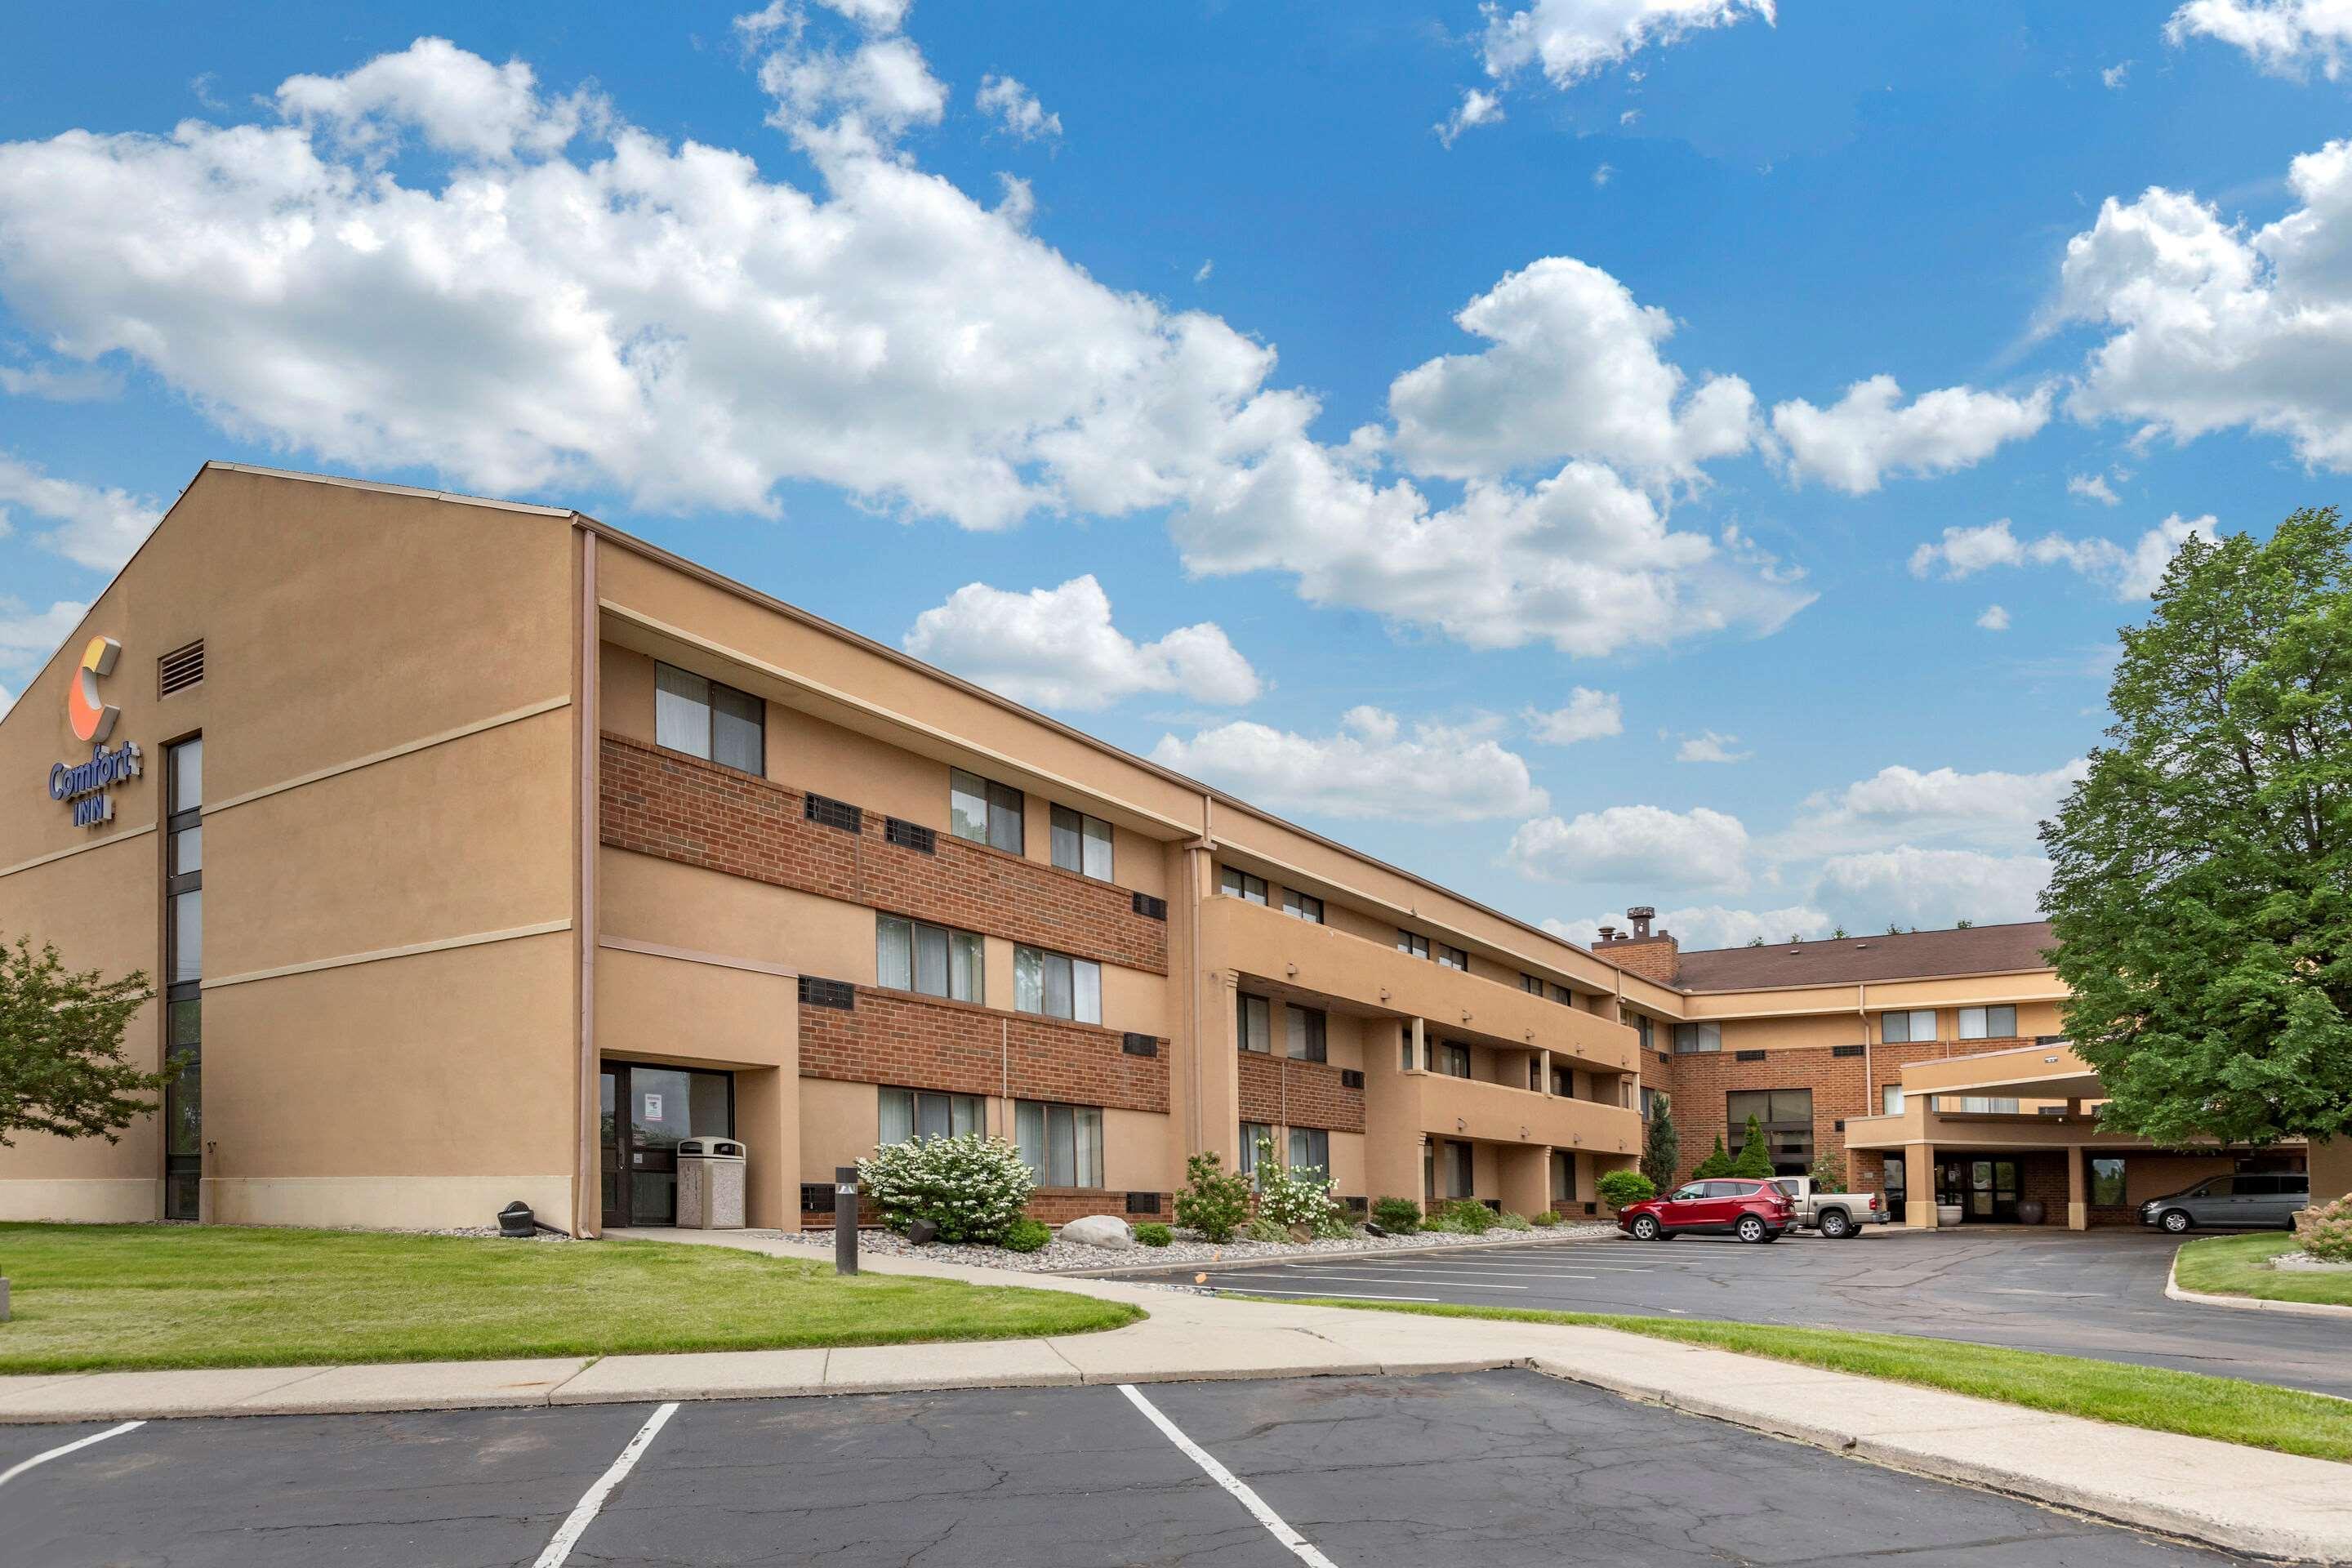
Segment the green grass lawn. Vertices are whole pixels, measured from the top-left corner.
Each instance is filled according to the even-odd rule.
[[[2178,1253],[2174,1278],[2182,1289],[2204,1293],[2238,1295],[2274,1300],[2352,1306],[2352,1272],[2284,1272],[2267,1268],[2270,1259],[2297,1248],[2292,1235],[2264,1233],[2207,1237],[2187,1243]]]
[[[2236,1443],[2333,1460],[2352,1462],[2352,1401],[2242,1381],[2041,1352],[1883,1333],[1764,1326],[1723,1321],[1446,1305],[1381,1304],[1334,1299],[1300,1304],[1524,1321],[1591,1325],[1958,1393],[2040,1410]]]
[[[554,1243],[276,1228],[0,1224],[0,1276],[10,1279],[14,1321],[0,1325],[0,1373],[335,1363],[859,1345],[1037,1336],[1118,1328],[1144,1315],[1133,1307],[1068,1293],[877,1274],[836,1279],[828,1264],[719,1247],[631,1241]]]

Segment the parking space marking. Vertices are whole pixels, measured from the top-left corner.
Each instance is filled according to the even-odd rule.
[[[1370,1276],[1320,1272],[1303,1266],[1291,1265],[1285,1268],[1299,1270],[1294,1278],[1343,1280],[1360,1283],[1389,1283],[1397,1279],[1398,1276]],[[1457,1284],[1456,1289],[1477,1290],[1528,1290],[1529,1286],[1485,1284],[1464,1281]]]
[[[1457,1267],[1438,1270],[1433,1267],[1418,1270],[1396,1266],[1385,1267],[1382,1271],[1395,1276],[1447,1279],[1566,1279],[1591,1280],[1598,1277],[1594,1273],[1585,1272],[1483,1269]],[[1294,1268],[1325,1267],[1329,1265],[1300,1264],[1285,1264],[1284,1268]]]
[[[532,1568],[562,1568],[585,1529],[593,1521],[610,1492],[624,1479],[679,1406],[676,1401],[661,1405],[627,1444],[608,1468],[580,1500],[534,1563]]]
[[[1190,1458],[1245,1508],[1281,1543],[1311,1568],[1336,1568],[1335,1564],[1265,1503],[1258,1494],[1185,1435],[1132,1384],[1118,1384],[1121,1393]]]
[[[33,1456],[0,1472],[0,1486],[4,1486],[20,1475],[40,1465],[105,1440],[129,1432],[144,1425],[143,1420],[131,1420]]]
[[[1332,1290],[1289,1290],[1255,1285],[1244,1277],[1225,1276],[1233,1283],[1213,1285],[1216,1289],[1231,1289],[1238,1294],[1310,1297],[1321,1299],[1401,1301],[1435,1304],[1441,1301],[1441,1298]]]

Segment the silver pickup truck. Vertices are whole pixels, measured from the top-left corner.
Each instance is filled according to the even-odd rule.
[[[1817,1229],[1823,1237],[1841,1239],[1857,1236],[1864,1226],[1890,1224],[1892,1214],[1876,1194],[1818,1193],[1811,1177],[1775,1177],[1775,1184],[1790,1198],[1796,1227]]]

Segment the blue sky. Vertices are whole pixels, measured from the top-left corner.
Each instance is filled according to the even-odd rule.
[[[204,458],[247,459],[573,505],[1506,908],[1579,936],[1629,902],[1655,903],[1691,942],[2029,917],[2042,872],[2032,832],[2098,734],[2114,638],[2188,530],[2263,531],[2294,507],[2335,503],[2352,450],[2352,168],[2339,69],[2347,25],[2306,0],[2194,0],[2188,5],[1904,7],[1714,0],[1141,7],[783,0],[760,12],[724,7],[120,7],[103,32],[62,6],[16,19],[0,88],[0,693],[16,691]]]

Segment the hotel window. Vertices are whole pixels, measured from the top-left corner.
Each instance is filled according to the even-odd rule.
[[[1397,933],[1396,950],[1424,960],[1430,956],[1430,944],[1427,937],[1401,930]]]
[[[1985,1007],[1967,1007],[1958,1010],[1958,1037],[1963,1040],[2013,1037],[2017,1035],[2016,1010],[2014,1005]]]
[[[1750,1115],[1758,1119],[1777,1175],[1804,1175],[1811,1170],[1814,1151],[1812,1096],[1811,1089],[1733,1090],[1727,1095],[1727,1124],[1732,1135],[1728,1142],[1738,1140]]]
[[[1881,1015],[1881,1043],[1900,1043],[1932,1042],[1937,1038],[1936,1012],[1928,1010],[1886,1012]]]
[[[1113,880],[1113,834],[1109,823],[1056,805],[1050,811],[1051,861],[1055,867],[1105,881]]]
[[[165,1094],[164,1217],[192,1221],[199,1217],[203,1142],[201,1079],[202,871],[202,740],[196,737],[168,747],[166,752],[166,898],[168,913],[165,952],[167,1055],[182,1058]]]
[[[1574,1098],[1574,1083],[1573,1069],[1556,1066],[1551,1068],[1551,1092],[1558,1097]]]
[[[1641,1117],[1645,1122],[1655,1119],[1656,1090],[1646,1086],[1640,1089],[1640,1110]]]
[[[1636,1014],[1631,1019],[1632,1026],[1636,1033],[1639,1048],[1643,1051],[1651,1051],[1654,1047],[1654,1021],[1648,1016]]]
[[[986,1131],[982,1097],[885,1087],[879,1092],[879,1144],[902,1143],[917,1138],[957,1137]]]
[[[1268,904],[1268,885],[1265,879],[1230,867],[1220,868],[1220,893],[1261,906]]]
[[[1882,1114],[1888,1116],[1899,1116],[1904,1112],[1905,1094],[1899,1084],[1882,1085]]]
[[[1555,1205],[1574,1200],[1574,1168],[1571,1155],[1568,1152],[1555,1150],[1550,1156],[1550,1198]]]
[[[1324,905],[1320,899],[1291,889],[1285,889],[1283,911],[1293,918],[1310,923],[1324,924]]]
[[[1574,994],[1569,987],[1557,984],[1550,985],[1550,1000],[1556,1003],[1568,1005],[1574,1005]]]
[[[1458,971],[1466,972],[1468,968],[1468,955],[1465,951],[1439,942],[1434,949],[1434,960],[1439,965]]]
[[[1255,1185],[1261,1155],[1261,1143],[1272,1144],[1275,1130],[1273,1125],[1245,1121],[1240,1125],[1240,1143],[1239,1170],[1242,1174],[1251,1177]]]
[[[1675,1054],[1713,1053],[1722,1049],[1720,1025],[1714,1023],[1679,1023],[1674,1026],[1674,1050]]]
[[[2013,1097],[1956,1096],[1937,1096],[1933,1107],[1939,1112],[1950,1112],[1967,1115],[2015,1115],[2021,1113],[2021,1100]]]
[[[1538,997],[1545,995],[1545,984],[1539,977],[1522,972],[1519,976],[1520,984],[1523,991]]]
[[[1023,1100],[1015,1105],[1016,1147],[1043,1185],[1057,1187],[1103,1187],[1103,1113],[1101,1108]]]
[[[1424,1144],[1424,1186],[1427,1200],[1466,1198],[1474,1194],[1474,1150],[1470,1142],[1439,1139]]]
[[[1095,1024],[1102,1022],[1100,966],[1097,963],[1016,944],[1014,952],[1015,1010],[1023,1012]]]
[[[1442,1074],[1465,1079],[1472,1078],[1470,1051],[1467,1047],[1457,1043],[1442,1041],[1435,1046],[1433,1070]]]
[[[1329,1134],[1326,1130],[1292,1127],[1288,1132],[1287,1163],[1293,1170],[1308,1169],[1328,1173],[1329,1169]]]
[[[656,735],[657,745],[764,777],[764,702],[759,698],[677,667],[656,663]]]
[[[1327,1061],[1327,1016],[1322,1010],[1293,1006],[1286,1007],[1287,1024],[1286,1051],[1289,1058],[1317,1062]]]
[[[1243,1051],[1271,1054],[1270,1017],[1270,1003],[1268,998],[1244,994],[1238,997],[1236,1010],[1238,1047]]]
[[[1016,855],[1024,854],[1024,797],[1022,792],[958,769],[950,769],[950,831],[957,837]]]
[[[877,917],[877,985],[976,1004],[984,1001],[983,938],[975,934],[882,914]]]
[[[2088,1202],[2094,1206],[2120,1206],[2127,1203],[2125,1159],[2118,1157],[2094,1157],[2089,1160]]]

